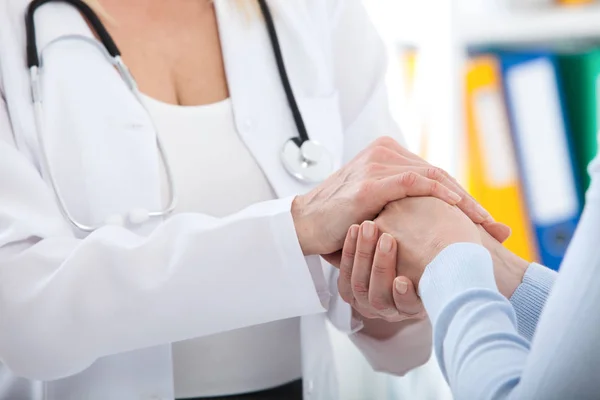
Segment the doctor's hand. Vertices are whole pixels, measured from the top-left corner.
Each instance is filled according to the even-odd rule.
[[[482,224],[494,238],[502,242],[510,235],[510,229],[504,225],[494,222],[490,215],[450,177],[443,171],[430,165],[389,138],[381,138],[360,153],[346,165],[309,193],[296,197],[293,202],[291,211],[300,245],[305,255],[324,255],[329,262],[339,265],[344,238],[351,225],[374,219],[388,203],[408,197],[421,196],[433,196],[450,205],[456,205],[476,223]]]
[[[338,279],[338,288],[341,298],[355,309],[359,314],[368,319],[379,318],[389,322],[399,322],[410,319],[422,319],[427,316],[420,298],[417,295],[413,284],[410,279],[402,276],[397,277],[397,242],[392,236],[386,233],[380,235],[377,227],[373,221],[366,221],[359,226],[354,224],[349,230],[344,243],[340,265],[340,271]]]

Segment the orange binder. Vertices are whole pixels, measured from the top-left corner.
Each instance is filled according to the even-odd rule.
[[[556,3],[562,6],[576,6],[593,4],[596,0],[557,0]]]
[[[511,251],[527,260],[534,261],[538,259],[532,228],[528,218],[524,196],[521,186],[516,156],[512,140],[509,121],[502,90],[500,65],[493,56],[483,55],[469,61],[466,77],[466,124],[467,132],[465,145],[467,152],[465,173],[467,190],[492,214],[497,221],[504,223],[512,228],[512,234],[505,244]]]

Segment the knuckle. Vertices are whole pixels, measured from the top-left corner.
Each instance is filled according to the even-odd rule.
[[[375,162],[371,162],[365,167],[364,172],[366,176],[370,176],[379,174],[380,173],[385,169],[384,165]]]
[[[437,181],[432,181],[430,190],[431,190],[432,193],[437,193],[441,191],[442,187],[442,185]]]
[[[369,288],[367,283],[361,281],[357,281],[352,283],[352,290],[355,295],[355,296],[359,296],[364,297],[368,296],[368,292]]]
[[[369,250],[365,249],[360,249],[355,252],[355,257],[361,260],[371,260],[373,256],[373,252]]]
[[[360,203],[362,203],[367,200],[372,196],[373,188],[373,183],[369,181],[363,181],[359,186],[357,191],[356,194],[356,201]]]
[[[379,145],[378,145],[371,148],[369,152],[368,151],[367,161],[372,163],[376,162],[387,161],[396,157],[399,157],[399,155],[388,147]]]
[[[355,255],[355,251],[354,251],[344,248],[342,251],[342,258],[345,259],[351,260],[354,259]]]
[[[427,171],[426,176],[430,179],[437,181],[443,181],[445,178],[445,176],[442,169],[437,167],[431,167],[427,169]]]
[[[452,181],[454,181],[454,178],[445,170],[441,168],[438,168],[440,172],[440,173],[443,177],[448,179]]]
[[[372,273],[375,275],[385,275],[389,274],[390,270],[391,269],[387,266],[380,263],[374,263],[372,267]]]
[[[397,143],[392,137],[388,136],[384,136],[377,138],[374,142],[376,146],[380,146],[388,148],[391,147],[395,146]]]
[[[385,147],[377,145],[373,147],[369,153],[369,155],[368,159],[370,162],[374,162],[382,160],[387,150]]]
[[[401,184],[406,187],[410,187],[414,186],[417,181],[418,177],[417,173],[413,171],[409,171],[404,173],[403,173],[401,177]]]

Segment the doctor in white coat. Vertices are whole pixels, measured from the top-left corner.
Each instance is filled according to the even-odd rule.
[[[93,4],[119,48],[138,86],[131,89],[108,61],[87,20],[68,1],[46,2],[34,16],[40,77],[33,87],[27,67],[25,17],[30,0],[3,0],[0,4],[0,361],[0,399],[95,400],[201,398],[337,398],[335,373],[326,328],[326,318],[351,337],[377,369],[400,374],[428,360],[430,349],[430,327],[426,320],[404,322],[402,300],[390,314],[380,307],[351,309],[337,294],[335,269],[318,257],[325,254],[334,263],[349,226],[374,217],[387,202],[410,195],[432,195],[459,205],[476,223],[493,222],[452,180],[406,151],[386,135],[402,140],[388,112],[384,87],[385,51],[358,0],[271,0],[269,4],[290,83],[309,137],[331,154],[331,176],[322,183],[306,183],[294,178],[282,164],[281,146],[298,132],[263,15],[254,1],[208,0],[107,0]],[[169,216],[147,218],[148,211],[167,209],[176,191],[178,200]],[[413,291],[408,291],[404,306],[420,308]],[[382,317],[385,329],[359,316]],[[156,135],[160,136],[164,158],[158,150]],[[73,222],[98,228],[82,229]]]

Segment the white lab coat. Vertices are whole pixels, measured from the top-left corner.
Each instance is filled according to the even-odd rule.
[[[25,54],[24,13],[29,0],[3,0],[0,5],[0,355],[0,399],[88,400],[173,399],[173,383],[169,343],[301,315],[305,399],[338,399],[335,372],[326,326],[327,317],[338,329],[352,333],[351,309],[337,297],[335,270],[315,257],[302,257],[290,213],[291,198],[312,188],[288,176],[279,160],[282,144],[296,133],[262,19],[241,14],[229,0],[216,0],[216,5],[228,82],[238,132],[265,173],[279,199],[257,204],[229,217],[221,219],[199,214],[180,214],[139,227],[105,227],[87,236],[73,230],[62,216],[40,166],[40,148],[36,135]],[[109,215],[140,208],[160,209],[159,160],[150,119],[98,48],[78,38],[56,41],[69,35],[93,37],[77,10],[64,3],[56,2],[43,6],[36,15],[37,42],[42,55],[45,140],[51,167],[70,211],[81,221],[99,223]],[[358,0],[270,0],[290,78],[310,135],[331,150],[338,168],[381,134],[400,137],[388,110],[384,85],[385,51]],[[416,325],[385,344],[357,334],[351,336],[376,368],[400,374],[426,361],[429,355],[429,326],[425,323]],[[312,278],[307,264],[317,263],[321,272]]]

